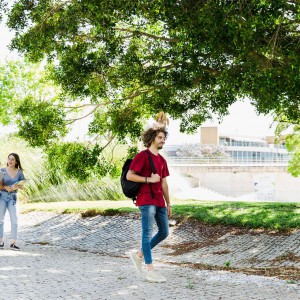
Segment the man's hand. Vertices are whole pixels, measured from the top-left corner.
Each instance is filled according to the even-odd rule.
[[[170,218],[172,217],[172,207],[171,206],[167,206],[167,211],[169,219]]]
[[[154,174],[152,173],[150,178],[148,178],[148,182],[153,183],[159,182],[160,180],[160,176],[158,174]]]

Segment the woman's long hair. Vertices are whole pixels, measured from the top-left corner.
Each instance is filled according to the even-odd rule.
[[[10,155],[14,156],[14,157],[16,161],[16,163],[15,168],[19,169],[23,171],[23,169],[21,165],[20,159],[18,154],[14,153],[10,153],[8,156],[9,159],[9,156],[12,156]],[[8,167],[8,162],[7,165]]]

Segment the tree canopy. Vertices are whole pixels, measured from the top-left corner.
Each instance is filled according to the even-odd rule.
[[[62,106],[61,93],[60,89],[51,82],[47,76],[42,64],[31,64],[25,61],[9,61],[0,65],[0,97],[1,101],[0,110],[0,122],[5,125],[12,124],[17,125],[19,130],[18,135],[29,142],[31,146],[44,146],[66,135],[68,129],[66,125],[65,118],[66,114]]]
[[[8,26],[16,32],[11,47],[23,53],[33,61],[47,60],[52,66],[51,70],[52,78],[61,86],[65,93],[84,103],[83,108],[90,109],[87,115],[94,115],[89,127],[90,133],[102,134],[108,131],[122,140],[127,136],[136,137],[140,134],[144,119],[160,111],[166,111],[173,119],[181,119],[181,131],[191,132],[215,113],[222,117],[233,102],[248,96],[259,113],[275,112],[277,114],[283,113],[294,122],[299,122],[300,84],[300,6],[297,0],[285,0],[267,1],[263,0],[239,1],[184,0],[132,1],[123,0],[79,1],[21,0],[15,2],[9,13]]]
[[[64,109],[64,101],[67,97],[47,76],[42,64],[33,64],[26,61],[8,61],[0,66],[0,97],[1,101],[0,110],[0,122],[5,125],[10,124],[16,125],[18,129],[17,135],[34,147],[42,147],[47,158],[48,175],[53,183],[62,183],[55,179],[61,177],[56,174],[64,174],[66,178],[75,178],[81,182],[88,180],[89,176],[96,175],[100,177],[104,176],[108,173],[113,176],[117,174],[117,166],[102,152],[105,147],[101,145],[108,142],[104,139],[103,143],[87,143],[76,141],[75,142],[65,141],[61,138],[65,136],[72,126],[73,120],[76,120],[76,106],[71,106],[67,112]],[[72,98],[67,98],[68,102],[72,102]],[[66,117],[73,118],[67,122]]]

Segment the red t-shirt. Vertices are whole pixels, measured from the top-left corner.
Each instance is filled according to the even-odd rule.
[[[148,149],[145,151],[142,151],[136,155],[131,164],[129,170],[133,170],[139,175],[145,177],[151,177],[152,172],[147,152],[146,151],[149,151],[155,167],[157,172],[161,179],[158,183],[150,183],[149,184],[145,183],[141,185],[139,192],[137,196],[136,204],[137,206],[150,205],[154,205],[160,207],[165,207],[165,202],[162,189],[162,178],[169,176],[169,172],[166,161],[160,154],[156,155],[152,153]],[[154,194],[154,198],[152,198],[151,190],[150,189],[150,185],[152,186],[152,190]]]

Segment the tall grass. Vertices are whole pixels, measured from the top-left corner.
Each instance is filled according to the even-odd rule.
[[[20,191],[19,196],[20,201],[25,202],[38,202],[42,201],[46,202],[61,201],[90,200],[115,200],[124,199],[124,195],[123,195],[117,178],[113,179],[108,176],[102,179],[92,175],[89,181],[85,183],[80,183],[73,179],[68,179],[58,168],[54,172],[49,170],[45,161],[44,155],[41,149],[29,147],[25,142],[12,135],[0,138],[0,166],[5,168],[8,154],[14,152],[19,154],[24,172],[25,177],[29,179],[28,183],[22,191]],[[120,160],[117,154],[115,159]],[[54,184],[54,182],[59,182],[59,184]],[[120,153],[124,153],[124,151],[119,151]]]
[[[79,183],[75,180],[69,179],[63,183],[58,185],[50,185],[49,187],[39,190],[38,190],[31,194],[30,202],[37,202],[41,201],[45,202],[68,201],[76,201],[81,200],[85,201],[94,200],[117,200],[124,199],[124,195],[123,195],[119,185],[119,181],[116,179],[112,179],[107,177],[100,179],[96,178],[85,183]]]

